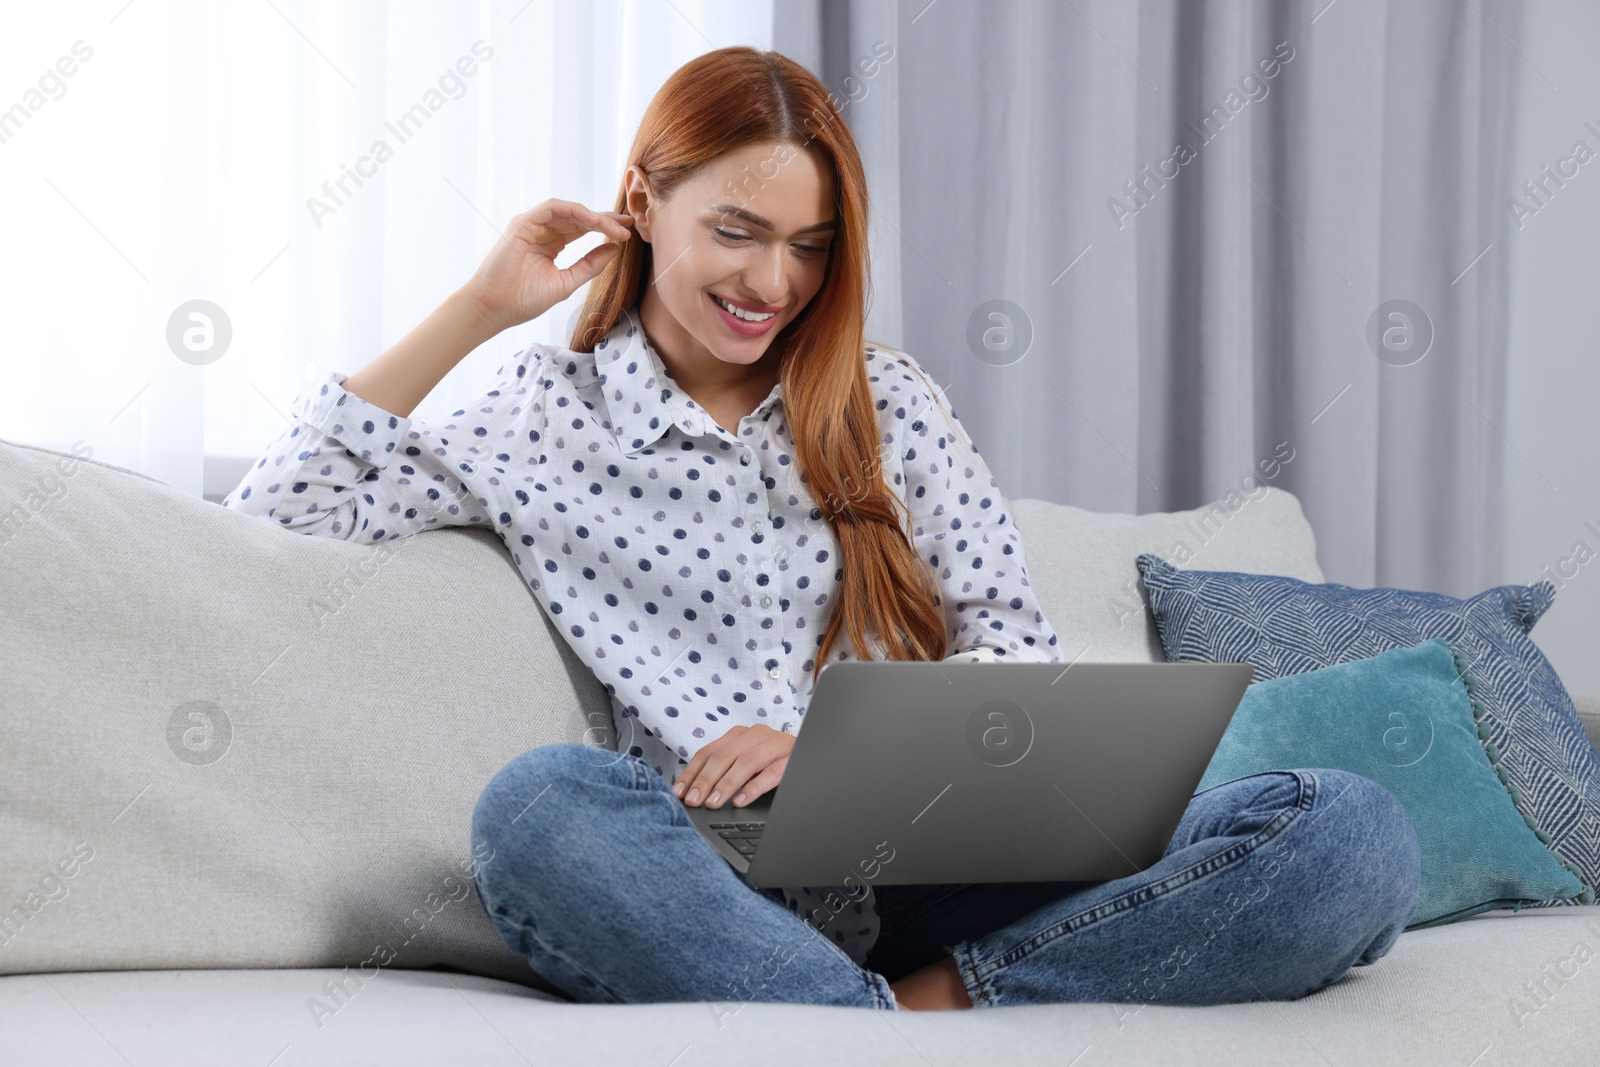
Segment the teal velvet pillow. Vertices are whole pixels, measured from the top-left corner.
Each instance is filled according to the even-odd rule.
[[[1436,638],[1364,659],[1251,684],[1245,693],[1196,791],[1264,770],[1326,767],[1358,773],[1386,787],[1399,799],[1413,819],[1421,851],[1420,901],[1407,930],[1452,922],[1483,911],[1580,896],[1587,888],[1546,846],[1547,836],[1517,807],[1483,746],[1479,706],[1468,695],[1477,686],[1464,660],[1444,639]]]

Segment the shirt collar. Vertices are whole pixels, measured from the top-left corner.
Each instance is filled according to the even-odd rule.
[[[614,435],[623,454],[631,454],[655,444],[674,423],[689,437],[716,432],[714,422],[671,377],[654,348],[648,341],[635,307],[629,309],[597,344],[594,353],[595,365]],[[757,416],[781,402],[781,381],[751,415]]]

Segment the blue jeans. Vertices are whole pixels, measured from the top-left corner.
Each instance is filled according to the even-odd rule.
[[[506,765],[485,788],[472,817],[474,855],[492,849],[476,878],[480,901],[505,943],[541,975],[583,1003],[767,1001],[898,1009],[889,982],[951,954],[974,1007],[1087,1001],[1184,1005],[1297,999],[1388,953],[1420,900],[1420,853],[1413,822],[1394,794],[1369,778],[1333,768],[1268,771],[1217,785],[1193,796],[1162,859],[1144,871],[1111,881],[877,886],[880,937],[864,968],[784,906],[778,889],[761,890],[727,864],[694,827],[668,783],[640,758],[582,744],[558,744],[529,750]]]

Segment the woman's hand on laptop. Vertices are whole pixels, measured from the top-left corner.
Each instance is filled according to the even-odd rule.
[[[745,806],[778,784],[785,770],[796,736],[760,724],[753,726],[734,725],[724,734],[699,748],[672,787],[674,793],[688,805],[699,804],[703,798],[706,806],[716,808],[731,795],[734,806]]]

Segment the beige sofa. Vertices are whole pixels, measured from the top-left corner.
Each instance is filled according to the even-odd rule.
[[[559,997],[500,942],[472,894],[469,816],[482,785],[515,754],[554,741],[612,744],[609,701],[523,588],[506,550],[491,532],[448,528],[373,547],[296,535],[93,459],[0,441],[0,636],[5,682],[0,777],[0,1062],[23,1064],[636,1064],[995,1063],[1150,1064],[1597,1064],[1600,1053],[1600,910],[1579,906],[1501,911],[1405,935],[1385,959],[1299,1001],[1196,1008],[1085,1004],[941,1013],[900,1013],[759,1003],[586,1006]],[[1034,584],[1069,657],[1156,661],[1161,655],[1132,562],[1139,551],[1196,552],[1191,566],[1285,574],[1320,582],[1313,536],[1293,495],[1274,489],[1221,507],[1135,517],[1015,500]],[[1600,736],[1600,707],[1583,700],[1590,737]]]

